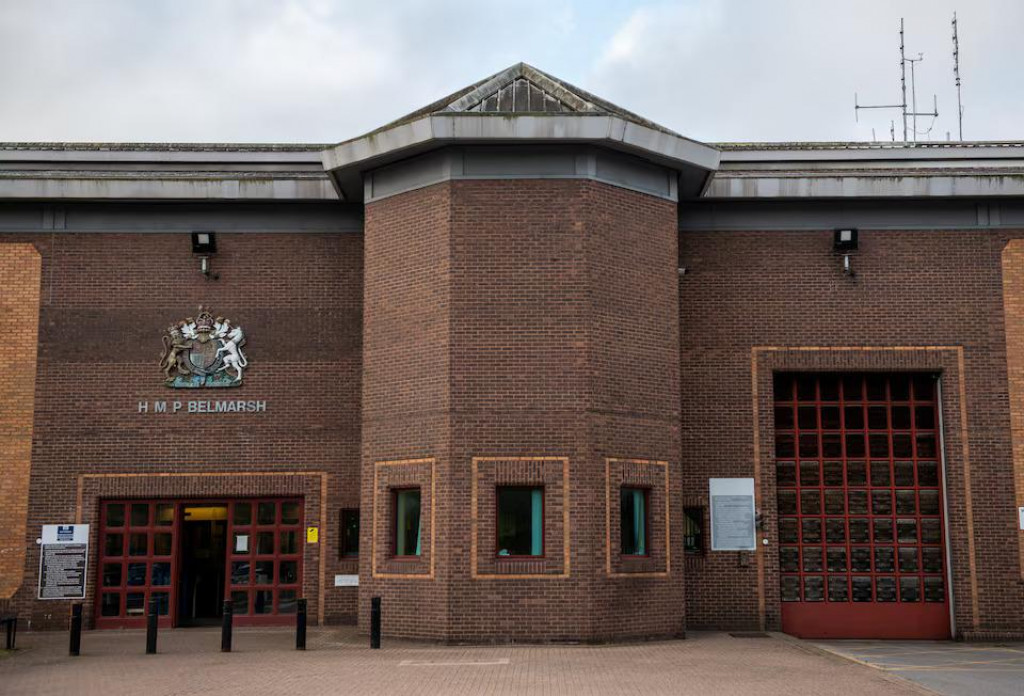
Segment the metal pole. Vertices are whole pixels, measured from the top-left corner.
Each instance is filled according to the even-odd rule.
[[[80,656],[83,604],[73,604],[72,606],[70,630],[69,656]]]
[[[298,602],[296,625],[296,649],[305,651],[306,647],[307,619],[307,600],[301,597]]]
[[[233,611],[233,604],[231,600],[226,600],[223,603],[222,620],[221,652],[232,652],[232,633]]]
[[[906,64],[905,53],[904,30],[904,21],[901,17],[900,24],[900,55],[901,77],[902,107],[903,135],[903,142],[907,142],[907,109],[906,86]]]
[[[156,654],[157,650],[158,612],[158,598],[152,597],[149,602],[147,618],[146,647],[146,654]]]
[[[370,635],[371,649],[380,649],[381,645],[381,597],[373,597],[371,600],[371,618]]]

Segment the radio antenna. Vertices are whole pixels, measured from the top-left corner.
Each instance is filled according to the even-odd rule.
[[[903,129],[903,143],[909,142],[908,135],[908,117],[912,118],[912,125],[913,141],[916,142],[918,133],[916,126],[916,116],[932,116],[934,126],[934,118],[938,118],[937,97],[933,96],[933,112],[918,112],[916,104],[916,85],[914,63],[923,61],[923,54],[919,53],[917,58],[908,59],[906,56],[905,47],[904,19],[901,17],[899,34],[900,38],[899,50],[900,58],[900,83],[901,99],[900,103],[894,104],[864,105],[859,104],[857,92],[855,95],[855,119],[859,121],[859,111],[863,109],[900,109],[901,113]],[[908,111],[906,75],[906,67],[910,62],[912,102]],[[930,133],[931,127],[925,132]]]
[[[958,106],[958,118],[959,140],[963,142],[963,131],[962,127],[963,115],[962,95],[961,94],[961,80],[959,66],[958,22],[956,12],[954,12],[952,22],[952,32],[954,72]]]

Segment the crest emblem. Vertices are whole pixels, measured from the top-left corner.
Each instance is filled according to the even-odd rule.
[[[240,386],[244,369],[249,365],[242,349],[246,342],[241,326],[232,326],[230,320],[223,317],[214,317],[200,305],[198,316],[184,319],[169,327],[162,339],[164,348],[161,357],[161,368],[164,374],[166,385],[173,388],[234,387]]]

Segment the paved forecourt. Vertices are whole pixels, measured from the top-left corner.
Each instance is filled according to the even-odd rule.
[[[293,632],[279,629],[235,630],[233,654],[219,653],[220,635],[216,629],[192,629],[161,632],[157,655],[144,655],[145,634],[141,631],[86,632],[80,658],[67,657],[67,635],[62,633],[27,633],[20,636],[18,653],[0,660],[0,694],[65,694],[114,696],[118,694],[288,694],[402,694],[406,696],[448,694],[667,694],[724,695],[756,693],[760,696],[810,694],[906,695],[923,693],[915,687],[868,668],[781,637],[738,638],[725,634],[695,634],[688,640],[597,646],[567,645],[476,647],[452,647],[386,640],[382,650],[370,651],[365,638],[350,628],[311,629],[307,652],[295,652]]]
[[[831,641],[819,643],[820,647],[847,658],[914,682],[945,696],[1021,696],[1024,692],[1024,643],[987,644],[934,641],[859,641]]]

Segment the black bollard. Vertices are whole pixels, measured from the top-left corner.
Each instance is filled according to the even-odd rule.
[[[70,633],[69,656],[80,656],[83,604],[73,604],[72,608],[70,628]]]
[[[298,599],[296,626],[296,650],[306,650],[307,619],[307,600],[303,598]]]
[[[381,645],[381,597],[373,597],[371,600],[370,637],[371,649],[380,649]]]
[[[233,604],[231,600],[227,600],[223,601],[221,652],[232,652],[232,632],[233,610]]]
[[[10,651],[14,650],[16,646],[16,641],[17,625],[18,621],[16,616],[12,616],[6,624],[6,649]]]
[[[146,654],[156,654],[157,648],[158,613],[159,601],[156,597],[152,597],[149,602],[147,618],[146,643]]]

